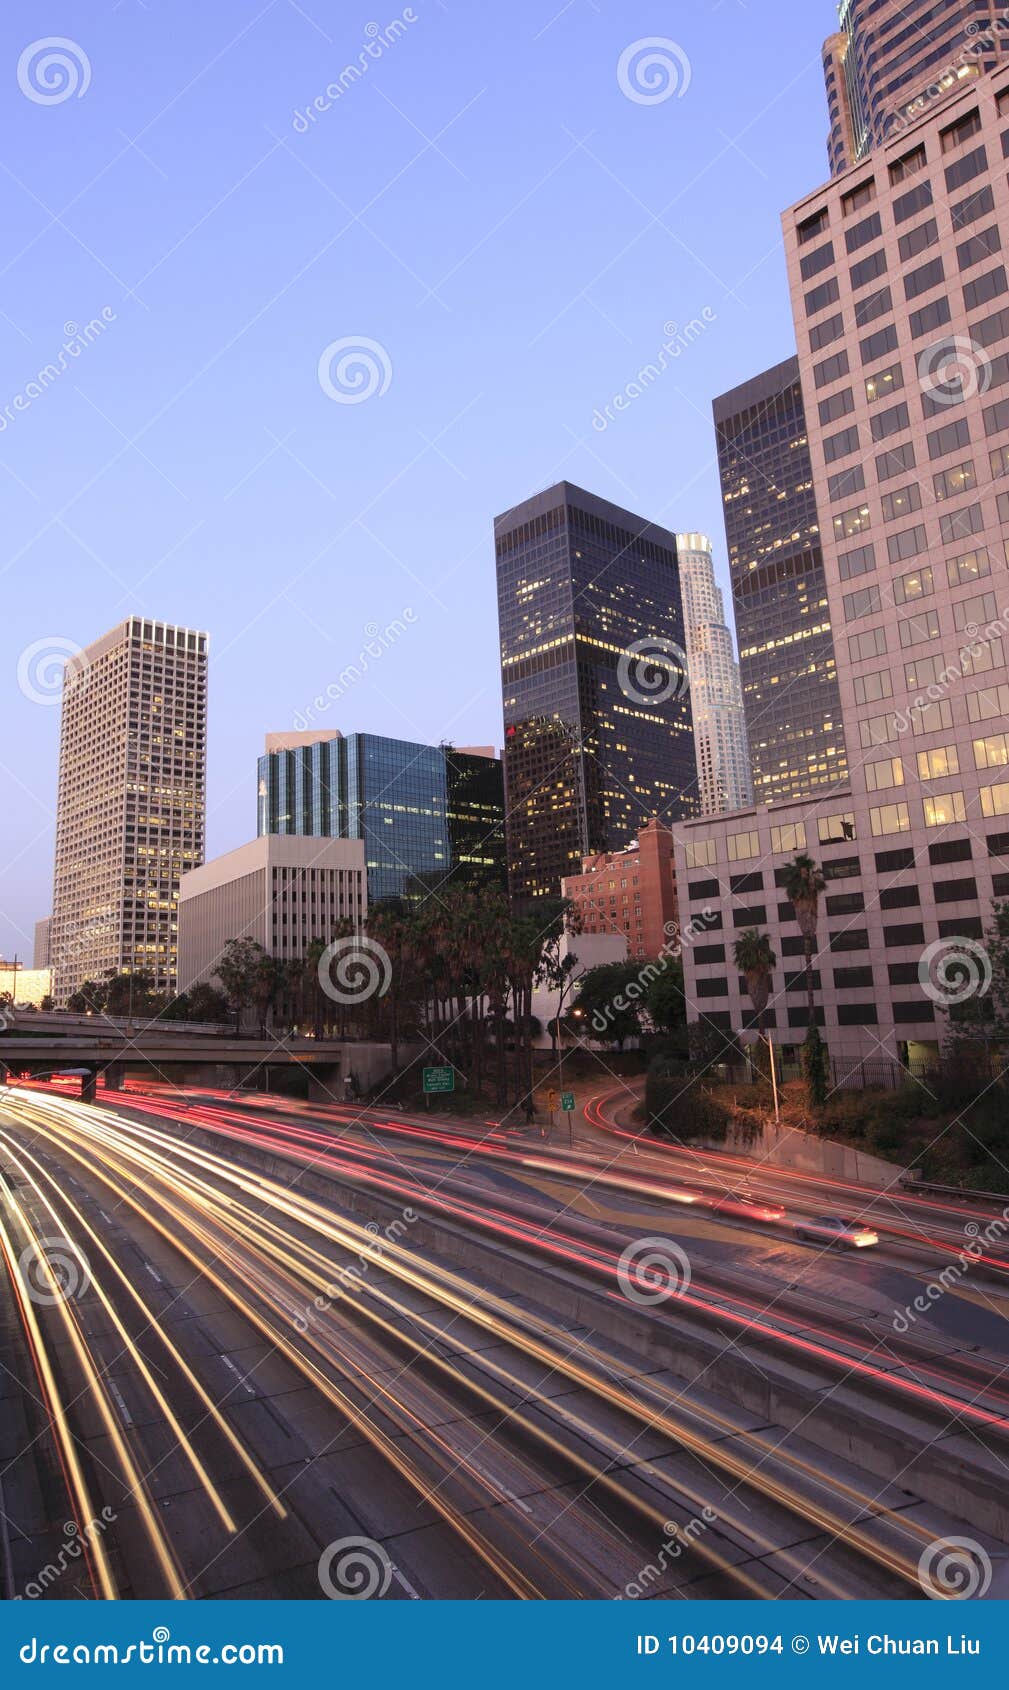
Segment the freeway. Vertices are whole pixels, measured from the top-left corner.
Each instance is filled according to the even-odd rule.
[[[689,1192],[651,1174],[631,1175],[589,1146],[576,1170],[559,1153],[510,1144],[492,1127],[483,1141],[410,1117],[372,1121],[356,1110],[307,1108],[279,1100],[136,1092],[94,1108],[38,1089],[12,1088],[0,1107],[1,1237],[26,1367],[22,1386],[32,1450],[87,1545],[86,1570],[94,1596],[324,1595],[349,1541],[386,1597],[690,1595],[921,1596],[920,1558],[961,1520],[907,1485],[888,1484],[696,1381],[686,1390],[664,1354],[649,1355],[562,1311],[565,1276],[665,1333],[670,1312],[733,1346],[743,1334],[776,1357],[882,1400],[920,1440],[965,1433],[996,1463],[1009,1451],[1009,1397],[990,1347],[871,1328],[875,1280],[860,1298],[822,1251],[801,1250],[745,1193]],[[671,1290],[647,1263],[626,1265],[626,1246],[661,1227],[693,1269]],[[960,1309],[1001,1327],[1000,1254],[993,1252],[983,1293],[950,1292]],[[25,1449],[4,1451],[4,1491],[32,1493]],[[45,1533],[25,1529],[13,1549],[23,1579]],[[516,1295],[506,1276],[516,1263],[534,1264],[537,1295]],[[928,1258],[942,1249],[931,1230],[892,1247]],[[903,1291],[920,1283],[911,1260],[887,1269]],[[809,1263],[809,1275],[781,1271],[780,1252]],[[449,1234],[468,1248],[463,1265],[438,1243]],[[970,1532],[995,1557],[1002,1538]]]

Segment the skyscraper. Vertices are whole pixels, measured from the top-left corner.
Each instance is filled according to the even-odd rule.
[[[526,898],[559,893],[564,875],[578,873],[583,855],[626,847],[653,814],[667,821],[695,812],[698,803],[679,571],[673,534],[564,481],[496,518],[495,529],[505,735],[505,772],[509,882],[513,895]]]
[[[414,895],[448,877],[504,885],[504,801],[501,763],[491,748],[473,749],[426,745],[367,734],[342,735],[338,730],[269,734],[258,767],[257,836],[294,835],[364,840],[369,902]]]
[[[732,634],[725,620],[723,594],[716,584],[710,539],[700,534],[678,534],[676,540],[682,591],[701,814],[711,815],[734,809],[753,802],[753,788],[739,671],[734,655]]]
[[[54,1000],[61,1006],[83,981],[111,970],[149,974],[157,991],[175,992],[177,968],[177,906],[180,875],[201,864],[204,858],[208,634],[134,616],[106,633],[66,666],[63,691],[51,948]]]
[[[984,997],[992,979],[985,943],[995,901],[1009,898],[1009,280],[1009,192],[1005,163],[1009,125],[1009,63],[934,100],[918,120],[784,214],[785,245],[799,345],[808,346],[809,443],[818,508],[832,512],[822,542],[850,772],[846,787],[680,830],[676,871],[688,920],[701,906],[714,908],[723,929],[760,925],[782,962],[769,1015],[795,1039],[806,1026],[801,964],[804,942],[790,905],[779,898],[788,859],[805,849],[819,857],[828,880],[815,967],[816,1008],[831,1048],[855,1059],[879,1052],[934,1063],[959,1006]],[[684,956],[687,999],[739,1026],[746,1007],[727,943],[699,946]]]
[[[1005,7],[992,0],[840,0],[838,30],[823,46],[823,61],[831,128],[827,146],[830,171],[836,175],[860,161],[870,149],[899,134],[945,95],[996,66],[1009,45],[1009,26],[1004,21]]]
[[[846,765],[834,652],[798,358],[790,358],[715,400],[714,415],[744,707],[755,796],[760,803],[801,796],[845,779]]]

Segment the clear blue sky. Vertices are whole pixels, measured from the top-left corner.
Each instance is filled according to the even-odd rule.
[[[709,531],[726,580],[710,399],[793,350],[778,213],[825,177],[826,114],[818,50],[835,17],[832,0],[702,0],[676,7],[638,0],[417,0],[404,29],[305,131],[295,120],[401,9],[310,0],[10,0],[0,23],[0,223],[0,416],[4,817],[0,861],[0,951],[27,954],[32,920],[49,912],[59,714],[17,670],[27,647],[87,642],[133,611],[211,631],[208,854],[231,848],[255,833],[255,761],[265,730],[289,728],[363,648],[367,629],[413,613],[405,634],[327,714],[328,724],[421,740],[501,743],[492,516],[538,488],[565,476],[672,528]],[[319,356],[336,341],[373,340],[380,392],[359,403],[336,403],[319,384]],[[663,100],[631,100],[617,79],[624,49],[651,36],[676,40],[678,92]],[[666,324],[707,323],[696,342],[604,431],[592,420],[660,350]],[[62,91],[24,50],[47,35],[78,44],[77,97],[49,99]],[[30,384],[71,334],[106,313],[100,333],[34,398]],[[648,96],[648,73],[632,58],[624,82]]]

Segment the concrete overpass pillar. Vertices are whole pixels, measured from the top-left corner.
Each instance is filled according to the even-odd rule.
[[[103,1071],[106,1090],[118,1092],[122,1090],[125,1074],[124,1065],[113,1063],[106,1066]]]
[[[91,1069],[81,1078],[81,1100],[86,1103],[92,1103],[96,1102],[97,1084],[97,1070]]]

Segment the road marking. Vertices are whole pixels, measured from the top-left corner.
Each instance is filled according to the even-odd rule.
[[[163,1281],[161,1277],[153,1268],[150,1263],[144,1262],[145,1269],[157,1283],[161,1284]]]
[[[247,1379],[240,1371],[231,1359],[222,1353],[220,1359],[224,1364],[235,1376],[243,1386],[247,1393],[251,1395],[256,1395],[255,1388],[249,1384]]]
[[[134,1425],[133,1420],[125,1400],[121,1392],[111,1377],[106,1376],[106,1385],[118,1408],[122,1419],[128,1425]]]

